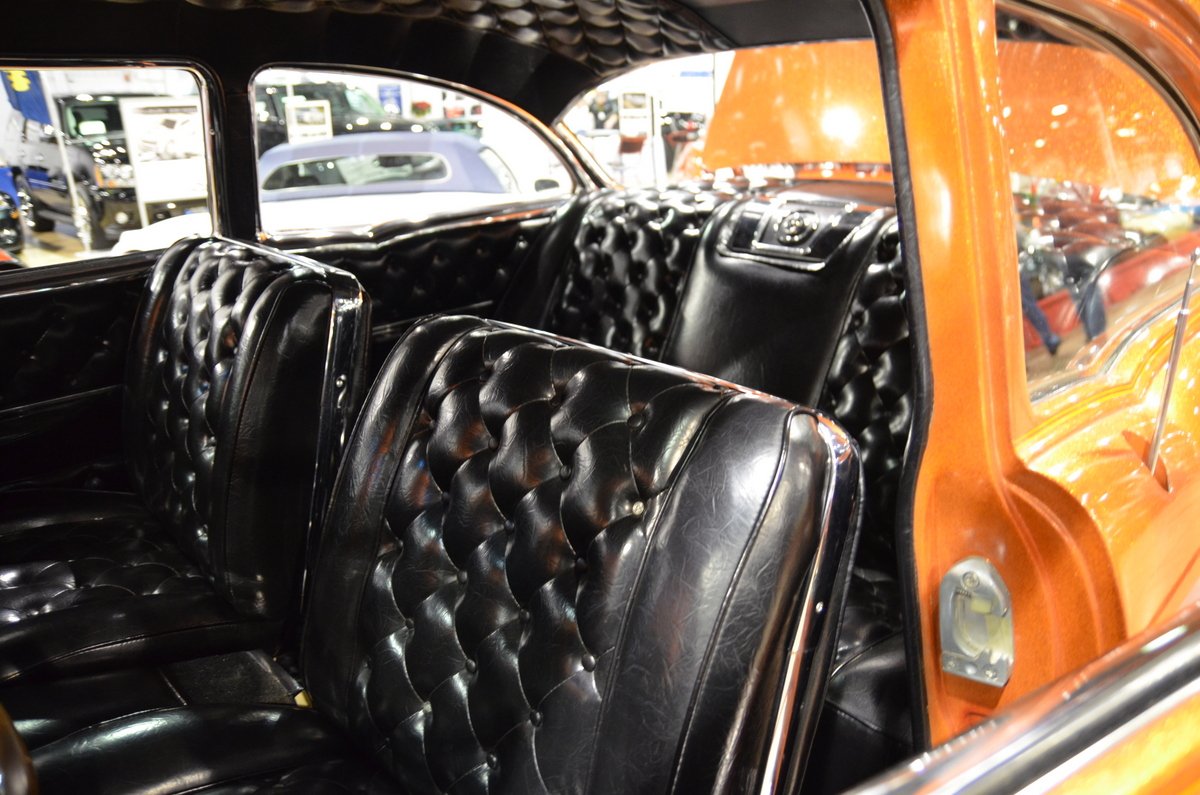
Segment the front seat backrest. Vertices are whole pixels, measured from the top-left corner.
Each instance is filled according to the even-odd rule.
[[[135,326],[124,398],[126,451],[136,486],[174,540],[240,612],[254,618],[279,619],[295,609],[296,580],[315,517],[322,513],[340,450],[358,403],[367,321],[362,290],[349,274],[306,260],[243,243],[220,239],[191,239],[175,245],[156,264]]]
[[[385,364],[356,426],[335,489],[315,573],[301,661],[315,706],[338,722],[411,792],[692,792],[740,789],[761,776],[775,718],[794,707],[793,750],[805,748],[821,698],[852,542],[859,477],[856,453],[840,429],[808,410],[714,380],[506,324],[453,316],[414,326]]]

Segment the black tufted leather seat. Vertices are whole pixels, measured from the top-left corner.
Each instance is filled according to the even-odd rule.
[[[816,763],[816,791],[836,791],[861,779],[864,764],[880,769],[908,754],[912,745],[894,533],[897,492],[913,414],[912,354],[898,226],[889,188],[825,184],[737,200],[722,192],[605,191],[588,199],[580,221],[566,213],[541,253],[539,285],[513,315],[545,329],[707,373],[822,409],[846,428],[861,450],[865,481],[864,527],[819,740],[823,751]],[[727,243],[737,214],[749,205],[783,197],[805,201],[839,200],[881,207],[837,248],[818,271],[787,267],[786,263],[730,254]],[[561,274],[556,291],[548,288],[548,273]],[[846,753],[860,760],[847,765]]]
[[[219,239],[185,241],[165,253],[152,272],[135,327],[123,399],[127,462],[138,494],[59,490],[8,491],[0,524],[0,683],[70,674],[106,667],[272,643],[285,616],[298,610],[297,585],[316,506],[322,504],[359,389],[365,321],[361,290],[349,275],[263,249]]]
[[[695,255],[703,226],[728,195],[717,191],[663,190],[641,189],[624,191],[604,190],[589,197],[580,211],[569,208],[555,224],[574,233],[569,245],[550,243],[540,249],[536,266],[543,274],[540,288],[522,284],[522,289],[541,297],[535,302],[526,301],[514,311],[510,297],[500,309],[499,315],[532,326],[635,355],[659,359],[664,341],[675,316],[683,282]]]
[[[803,753],[819,701],[849,559],[859,475],[856,454],[841,431],[809,410],[698,376],[496,322],[454,316],[421,323],[409,332],[385,365],[355,429],[333,494],[305,621],[302,675],[316,709],[221,705],[149,711],[85,729],[33,751],[43,793],[141,791],[253,792],[331,787],[354,792],[682,792],[742,790],[761,776],[777,715],[797,706],[785,752]]]

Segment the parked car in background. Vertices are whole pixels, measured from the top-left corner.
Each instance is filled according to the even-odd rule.
[[[24,238],[19,207],[13,193],[0,191],[0,248],[12,253],[20,253],[24,246]]]
[[[513,201],[517,183],[512,171],[494,150],[467,134],[440,132],[378,132],[338,136],[327,140],[278,145],[261,156],[259,163],[260,194],[264,227],[276,235],[286,235],[300,230],[325,229],[351,232],[364,230],[400,218],[426,217],[449,212],[464,212]],[[207,213],[195,211],[123,233],[113,250],[119,253],[165,248],[186,235],[207,233],[212,223]]]
[[[63,125],[64,146],[68,163],[64,166],[58,139],[53,127],[13,114],[5,130],[0,150],[12,169],[23,218],[27,232],[50,231],[56,221],[73,225],[77,236],[87,248],[106,248],[122,231],[140,226],[133,171],[128,151],[119,106],[121,97],[145,96],[140,94],[67,95],[55,98]],[[67,178],[68,167],[74,181]]]
[[[408,131],[419,132],[428,128],[423,122],[387,112],[378,99],[364,89],[339,82],[304,82],[292,84],[257,84],[255,94],[258,150],[260,154],[289,141],[287,106],[290,101],[318,100],[329,103],[331,134],[336,136],[376,131]]]
[[[21,222],[20,209],[17,199],[17,192],[11,168],[0,163],[0,248],[12,253],[19,253],[24,247],[24,235]]]

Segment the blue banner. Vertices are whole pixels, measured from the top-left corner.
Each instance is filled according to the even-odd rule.
[[[378,94],[380,101],[386,112],[398,115],[402,113],[403,107],[403,89],[401,85],[397,84],[383,84],[378,87]]]
[[[11,168],[6,166],[0,166],[0,193],[7,193],[15,204],[17,200],[17,191],[15,183],[12,176]]]
[[[3,70],[3,82],[8,101],[15,110],[27,119],[46,125],[52,124],[51,118],[40,76],[36,71],[14,70]]]

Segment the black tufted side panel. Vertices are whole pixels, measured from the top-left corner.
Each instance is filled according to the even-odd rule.
[[[912,354],[906,305],[906,278],[895,221],[886,226],[876,245],[876,254],[860,281],[822,393],[821,406],[835,416],[857,440],[862,455],[865,484],[863,531],[849,586],[836,655],[807,784],[816,792],[839,792],[909,755],[914,751],[906,658],[903,640],[902,599],[897,574],[895,531],[898,488],[913,415]]]
[[[726,384],[526,330],[470,318],[444,318],[415,326],[385,365],[356,429],[335,495],[315,579],[303,659],[306,680],[318,708],[330,713],[410,791],[657,791],[676,782],[713,782],[724,747],[757,746],[772,713],[762,691],[773,689],[770,661],[786,646],[787,605],[812,561],[823,489],[834,483],[852,495],[857,476],[847,443],[836,471],[814,418],[781,401],[745,395]],[[842,549],[851,499],[835,501],[831,546]]]
[[[819,407],[833,416],[857,440],[862,458],[865,483],[863,546],[859,556],[868,555],[866,562],[893,571],[895,564],[892,534],[901,469],[913,417],[912,351],[906,305],[906,276],[900,250],[899,231],[894,221],[879,239],[874,260],[862,275],[825,382]]]
[[[121,383],[128,340],[142,286],[142,280],[93,283],[64,289],[0,297],[0,409],[37,403]]]
[[[186,0],[194,5],[225,10],[260,8],[292,12],[305,12],[323,9],[360,13],[387,13],[419,19],[438,18],[478,31],[500,35],[523,45],[545,49],[579,63],[597,74],[609,74],[643,62],[681,55],[729,49],[732,45],[687,8],[661,0],[616,0],[604,3],[567,0],[277,0]],[[141,0],[179,3],[185,0]],[[135,2],[139,0],[111,0],[115,2]]]
[[[696,192],[679,189],[660,191],[648,189],[631,191],[603,191],[586,208],[565,268],[562,285],[545,324],[552,332],[652,359],[658,358],[677,308],[682,283],[695,254],[702,227],[727,195],[715,192]]]

